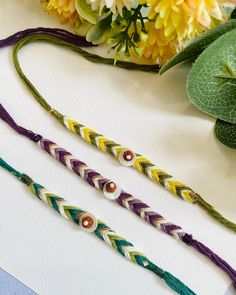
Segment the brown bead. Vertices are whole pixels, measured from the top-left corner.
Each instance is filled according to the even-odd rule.
[[[128,167],[134,165],[136,157],[136,154],[132,151],[129,149],[124,150],[120,151],[119,156],[118,154],[118,159],[121,164]]]
[[[82,223],[83,227],[86,228],[91,228],[93,226],[94,220],[89,216],[85,216],[84,218],[83,216]]]
[[[115,191],[117,187],[115,183],[113,182],[109,182],[105,184],[105,188],[107,192],[111,193],[115,192]]]
[[[128,161],[132,161],[134,157],[134,155],[132,151],[128,150],[124,152],[123,155],[124,160]]]

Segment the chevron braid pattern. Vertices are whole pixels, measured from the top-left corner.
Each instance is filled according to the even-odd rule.
[[[98,220],[98,226],[94,232],[97,237],[113,248],[114,248],[121,254],[131,261],[144,267],[147,266],[149,260],[148,260],[146,256],[139,251],[136,250],[132,243],[128,242],[128,241],[121,237],[116,233],[102,221]],[[54,194],[49,191],[44,187],[37,183],[31,182],[29,186],[30,190],[42,201],[55,210],[65,218],[71,220],[79,225],[80,223],[80,217],[83,213],[87,213],[87,212],[78,207],[72,206],[69,202],[62,198]]]
[[[136,250],[133,244],[121,237],[116,233],[102,221],[98,220],[98,226],[94,232],[97,237],[116,250],[125,257],[134,263],[144,267],[148,265],[149,261],[147,257],[139,251]],[[37,183],[31,182],[29,186],[31,191],[42,201],[55,210],[65,218],[71,220],[79,225],[80,223],[80,216],[84,213],[88,213],[80,208],[73,206],[66,200],[54,194],[49,191],[44,187]]]
[[[53,142],[47,139],[41,138],[38,143],[44,150],[59,161],[64,165],[86,181],[88,183],[102,192],[105,184],[106,183],[111,180],[105,178],[97,172],[91,169],[83,162],[79,160],[74,157],[67,151]],[[136,198],[130,194],[122,190],[120,195],[116,201],[120,206],[124,207],[133,212],[140,217],[155,227],[179,240],[182,240],[186,233],[184,231],[180,226],[174,224],[169,222],[162,216],[158,213],[153,211],[149,206],[140,200]]]
[[[195,295],[195,293],[179,280],[170,273],[163,270],[153,263],[141,252],[135,249],[134,245],[122,237],[116,234],[111,228],[91,214],[79,208],[72,205],[66,200],[51,192],[41,185],[33,181],[30,177],[25,174],[23,174],[13,168],[0,157],[0,167],[1,167],[9,172],[22,182],[28,186],[33,194],[39,199],[55,210],[65,218],[74,222],[81,228],[92,233],[107,244],[133,263],[149,270],[165,281],[166,284],[175,292],[182,295]],[[92,231],[88,230],[93,226]]]
[[[156,183],[160,184],[173,194],[182,199],[192,203],[196,201],[197,194],[190,188],[183,183],[174,179],[170,174],[168,174],[161,169],[154,165],[150,160],[143,156],[136,154],[136,158],[133,167],[140,172],[146,175]],[[118,159],[120,152],[125,150],[128,148],[116,143],[91,129],[86,127],[77,121],[64,116],[62,122],[65,127],[74,133],[80,136],[86,142],[95,146],[100,150],[108,153],[112,155]]]
[[[175,180],[173,176],[167,173],[158,167],[154,164],[147,158],[137,153],[133,153],[135,157],[133,165],[132,164],[133,168],[149,177],[152,181],[161,185],[167,190],[171,192],[174,195],[184,200],[197,205],[206,211],[209,215],[232,231],[236,232],[236,224],[233,222],[227,219],[215,209],[212,205],[207,202],[197,193],[183,183],[177,180]],[[95,146],[100,150],[108,153],[112,155],[119,160],[120,153],[126,151],[131,151],[125,147],[121,145],[116,143],[91,129],[86,127],[77,121],[64,116],[56,110],[51,109],[51,113],[68,129],[74,133],[78,135],[85,141]]]

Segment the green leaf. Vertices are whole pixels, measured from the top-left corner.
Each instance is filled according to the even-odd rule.
[[[231,20],[229,21],[216,27],[211,30],[206,32],[201,36],[195,39],[184,49],[178,54],[171,59],[164,65],[163,66],[160,71],[160,74],[162,74],[174,66],[178,64],[196,57],[207,47],[219,37],[225,33],[232,30],[236,27],[236,20]]]
[[[230,16],[232,20],[233,19],[236,19],[236,7],[232,12]]]
[[[234,8],[227,6],[228,7],[224,6],[223,8],[227,15],[231,18],[234,18],[230,16],[233,14],[232,13],[234,10]]]
[[[103,19],[98,22],[93,26],[90,28],[86,36],[86,40],[93,43],[94,44],[99,44],[103,42],[108,38],[111,31],[112,14],[110,14],[105,18]]]
[[[236,149],[236,124],[232,124],[227,122],[225,122],[219,119],[216,121],[215,130],[215,134],[218,140],[221,142],[225,145],[231,148]]]
[[[198,58],[191,69],[187,82],[187,93],[190,100],[197,108],[206,113],[228,122],[232,123],[236,123],[236,44],[236,28],[220,37],[207,48]]]
[[[97,20],[97,12],[92,10],[90,5],[88,4],[87,4],[86,0],[75,0],[75,6],[76,10],[82,18],[83,18],[89,22],[93,24],[96,24]]]

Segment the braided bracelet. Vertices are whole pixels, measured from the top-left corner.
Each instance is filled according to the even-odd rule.
[[[72,221],[77,224],[79,228],[87,232],[95,234],[95,236],[113,248],[130,261],[144,268],[149,270],[165,281],[168,286],[178,294],[187,295],[192,295],[196,294],[177,278],[170,273],[165,271],[151,261],[142,253],[136,249],[132,243],[120,236],[101,220],[97,219],[94,215],[74,206],[64,199],[53,193],[41,185],[35,182],[27,175],[19,172],[13,168],[0,157],[0,166],[9,172],[26,185],[27,185],[33,194],[39,199],[55,210],[65,218]]]
[[[76,158],[72,154],[48,139],[44,138],[39,134],[37,134],[23,127],[19,126],[0,103],[0,118],[4,121],[19,134],[24,136],[37,144],[45,151],[78,176],[85,180],[90,185],[94,187],[103,193],[104,197],[115,202],[121,206],[133,212],[137,215],[156,228],[194,248],[200,253],[207,257],[211,261],[225,272],[232,280],[235,288],[236,288],[236,271],[225,261],[202,243],[197,240],[193,239],[192,235],[187,233],[179,226],[168,221],[161,215],[153,210],[144,202],[123,190],[118,184],[111,180],[102,176],[101,174],[87,166],[87,164]]]
[[[47,102],[24,74],[20,66],[18,59],[18,52],[23,46],[31,42],[40,41],[44,41],[59,45],[66,46],[78,52],[78,48],[75,46],[60,40],[56,37],[49,37],[45,35],[39,34],[26,37],[18,42],[13,51],[13,58],[15,67],[19,75],[28,88],[42,107],[51,114],[64,126],[71,131],[76,134],[88,143],[96,147],[102,151],[110,154],[118,160],[122,165],[135,167],[134,168],[147,176],[156,183],[160,184],[174,195],[193,204],[196,204],[205,210],[209,215],[229,229],[236,232],[236,224],[228,220],[217,211],[197,193],[183,183],[174,179],[174,177],[164,171],[154,164],[147,158],[109,139],[89,128],[83,125],[77,121],[63,115],[58,111],[50,106]]]

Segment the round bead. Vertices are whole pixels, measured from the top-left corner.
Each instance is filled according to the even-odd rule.
[[[116,191],[117,187],[115,183],[111,181],[109,183],[108,181],[105,185],[105,188],[106,192],[113,193]]]
[[[79,215],[80,220],[79,225],[82,229],[88,232],[94,232],[96,230],[98,223],[97,218],[93,215],[89,213],[83,213],[80,217]]]
[[[121,188],[116,185],[113,181],[109,181],[107,182],[106,182],[103,188],[103,193],[106,198],[110,200],[114,200],[118,198],[120,196],[121,192]]]
[[[135,157],[135,153],[130,150],[124,150],[120,152],[118,158],[120,163],[125,166],[132,166],[134,164],[136,156]]]

